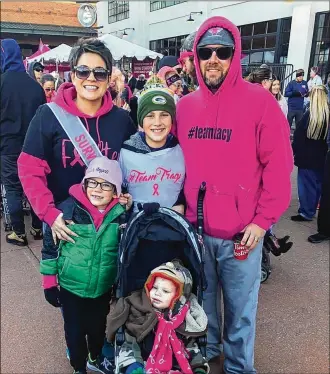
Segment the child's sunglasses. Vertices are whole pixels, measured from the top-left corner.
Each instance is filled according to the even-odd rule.
[[[216,52],[216,56],[221,60],[227,60],[232,57],[233,53],[233,48],[231,47],[219,47],[215,48],[207,47],[201,47],[197,49],[198,56],[200,60],[209,60],[214,52]]]
[[[92,72],[94,76],[96,81],[98,81],[103,82],[107,80],[110,74],[109,70],[106,69],[101,67],[97,67],[93,69],[91,69],[87,66],[81,65],[82,66],[78,66],[74,67],[74,71],[76,75],[77,78],[80,79],[84,80],[88,79]]]

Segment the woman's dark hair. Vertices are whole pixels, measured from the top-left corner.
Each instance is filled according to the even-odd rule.
[[[252,83],[257,83],[261,84],[263,80],[272,79],[272,72],[270,68],[258,68],[249,74],[247,78],[246,76],[246,80]]]
[[[43,86],[46,82],[51,81],[49,82],[54,82],[55,84],[55,78],[50,74],[46,74],[42,75],[42,76],[40,80],[41,85]]]
[[[94,53],[99,55],[104,61],[106,65],[107,70],[112,71],[112,55],[110,51],[103,42],[96,38],[91,38],[85,39],[81,38],[73,47],[70,54],[69,59],[70,67],[71,71],[74,71],[74,67],[76,67],[80,57],[85,53]]]

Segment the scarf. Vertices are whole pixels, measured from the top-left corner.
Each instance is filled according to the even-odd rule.
[[[187,359],[189,355],[182,342],[177,336],[175,331],[184,321],[190,306],[187,302],[175,316],[170,316],[168,322],[160,311],[156,311],[158,321],[158,325],[152,350],[146,364],[146,372],[149,374],[166,374],[170,372],[175,373],[193,374],[193,372]],[[172,368],[173,352],[180,367],[181,371],[171,371]]]

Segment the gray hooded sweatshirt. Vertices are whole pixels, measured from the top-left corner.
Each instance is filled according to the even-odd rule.
[[[134,212],[138,211],[137,204],[141,204],[155,202],[159,203],[161,207],[166,207],[171,208],[177,201],[183,186],[185,175],[185,165],[182,150],[176,139],[173,135],[169,135],[165,146],[158,150],[152,149],[144,142],[144,133],[135,133],[129,140],[124,143],[120,153],[119,161],[123,174],[123,184],[127,187],[128,191],[132,196],[134,205]]]

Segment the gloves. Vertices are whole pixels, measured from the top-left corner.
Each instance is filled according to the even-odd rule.
[[[278,238],[273,234],[269,234],[267,233],[265,237],[264,244],[268,251],[269,251],[275,256],[280,256],[280,255],[289,251],[293,245],[293,242],[287,240],[291,237],[287,236],[286,236],[282,238]]]
[[[48,303],[55,307],[61,307],[60,296],[60,292],[58,288],[58,287],[55,286],[44,290],[45,299],[46,299]]]
[[[292,96],[295,97],[302,97],[302,95],[300,91],[293,91]]]

